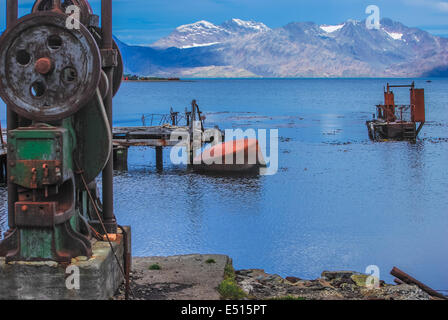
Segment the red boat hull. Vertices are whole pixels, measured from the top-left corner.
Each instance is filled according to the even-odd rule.
[[[206,150],[199,156],[194,159],[193,168],[195,171],[206,172],[221,172],[225,173],[236,172],[258,172],[260,167],[265,166],[265,162],[259,146],[258,139],[245,139],[235,140],[223,143]]]

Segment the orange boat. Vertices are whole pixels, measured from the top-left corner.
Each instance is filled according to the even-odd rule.
[[[202,154],[194,158],[192,167],[194,171],[203,172],[215,172],[230,173],[234,172],[243,173],[258,173],[260,167],[266,166],[259,144],[257,139],[251,139],[247,138],[222,143],[205,150]]]

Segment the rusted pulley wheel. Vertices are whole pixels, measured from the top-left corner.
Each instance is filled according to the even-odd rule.
[[[61,0],[61,8],[64,13],[66,8],[71,5],[77,5],[80,9],[80,15],[81,17],[80,22],[86,26],[89,26],[90,18],[93,14],[90,4],[85,0]],[[122,80],[124,71],[122,56],[117,44],[114,39],[113,44],[113,48],[117,50],[118,54],[117,59],[119,64],[114,68],[114,72],[112,85],[113,97],[117,93],[121,85]],[[33,7],[32,12],[47,11],[54,10],[53,6],[54,4],[53,0],[37,0]],[[92,26],[88,29],[94,34],[95,39],[100,47],[102,42],[101,37],[101,28]]]
[[[53,12],[38,12],[23,17],[11,28],[4,32],[0,40],[0,95],[11,107],[15,112],[24,117],[32,120],[47,121],[63,119],[75,113],[92,99],[98,86],[101,74],[101,58],[99,49],[95,40],[85,26],[81,25],[79,30],[66,28],[66,16]]]
[[[85,0],[61,0],[61,11],[65,14],[67,7],[74,5],[80,8],[80,22],[86,26],[89,26],[90,18],[93,14],[90,4]],[[55,2],[52,0],[36,0],[33,6],[32,11],[34,13],[44,11],[50,11],[55,9],[54,6]]]

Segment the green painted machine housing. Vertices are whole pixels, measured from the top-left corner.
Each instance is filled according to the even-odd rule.
[[[73,176],[73,164],[72,157],[74,146],[74,138],[67,129],[62,127],[43,126],[38,128],[34,127],[27,127],[14,130],[9,133],[8,141],[9,147],[8,161],[10,181],[24,188],[33,189],[43,188],[50,185],[61,185]]]
[[[33,261],[49,260],[61,262],[68,262],[75,256],[91,256],[90,233],[86,219],[81,215],[79,206],[76,201],[78,189],[76,185],[75,176],[74,152],[76,147],[76,136],[73,127],[73,118],[67,118],[54,126],[47,124],[36,124],[29,127],[23,127],[10,131],[8,137],[8,168],[10,181],[19,186],[19,197],[15,205],[15,221],[17,228],[19,242],[17,250],[8,260],[16,260]]]

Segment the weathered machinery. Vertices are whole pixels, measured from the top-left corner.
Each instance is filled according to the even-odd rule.
[[[414,141],[417,137],[423,127],[426,120],[425,111],[425,104],[424,89],[419,89],[415,88],[415,82],[410,85],[388,85],[384,92],[384,104],[377,106],[377,112],[373,120],[367,121],[367,125],[370,138],[375,141],[387,139],[400,140],[409,140]],[[410,88],[410,104],[406,105],[396,105],[394,92],[390,88]],[[419,125],[417,129],[417,122]]]
[[[53,1],[49,0],[36,0],[31,13],[17,20],[17,1],[7,0],[7,29],[0,39],[0,95],[7,105],[8,127],[8,211],[9,229],[0,245],[0,256],[6,257],[6,261],[31,261],[50,260],[60,262],[70,262],[75,256],[92,256],[91,237],[117,232],[117,225],[113,210],[113,166],[111,157],[112,143],[111,127],[112,113],[112,98],[121,84],[123,67],[119,51],[112,38],[111,11],[111,1],[102,1],[102,20],[100,29],[98,17],[93,14],[88,2],[84,0]],[[74,17],[66,9],[74,5],[79,7],[79,28],[69,28],[67,22]],[[103,194],[102,205],[97,196],[96,179],[102,171]]]

